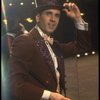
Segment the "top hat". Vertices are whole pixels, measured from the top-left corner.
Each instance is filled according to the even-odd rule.
[[[63,1],[65,0],[34,0],[35,4],[35,8],[33,10],[34,15],[35,15],[40,12],[44,10],[52,8],[61,10],[63,8],[63,4],[64,2]]]

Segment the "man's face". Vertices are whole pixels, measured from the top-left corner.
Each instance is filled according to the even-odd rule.
[[[59,22],[60,16],[60,10],[54,9],[47,9],[49,10],[45,10],[41,13],[36,16],[36,19],[37,23],[44,33],[49,34],[53,32],[54,32],[54,31],[57,27]]]

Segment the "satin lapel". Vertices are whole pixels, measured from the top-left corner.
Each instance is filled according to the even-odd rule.
[[[53,75],[55,80],[56,80],[55,68],[54,67],[53,61],[50,54],[48,49],[43,39],[39,34],[37,30],[37,34],[35,31],[33,38],[34,36],[34,40],[36,41],[34,41],[36,46],[38,47],[45,60],[49,66],[50,69]]]

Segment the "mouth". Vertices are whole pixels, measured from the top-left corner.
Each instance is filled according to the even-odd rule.
[[[56,26],[57,25],[49,23],[48,26],[50,29],[54,30]]]

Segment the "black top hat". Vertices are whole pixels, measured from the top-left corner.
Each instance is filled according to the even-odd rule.
[[[35,4],[35,8],[33,10],[34,15],[35,15],[40,12],[42,11],[50,8],[61,9],[63,8],[63,4],[64,2],[63,1],[65,0],[34,0]]]

